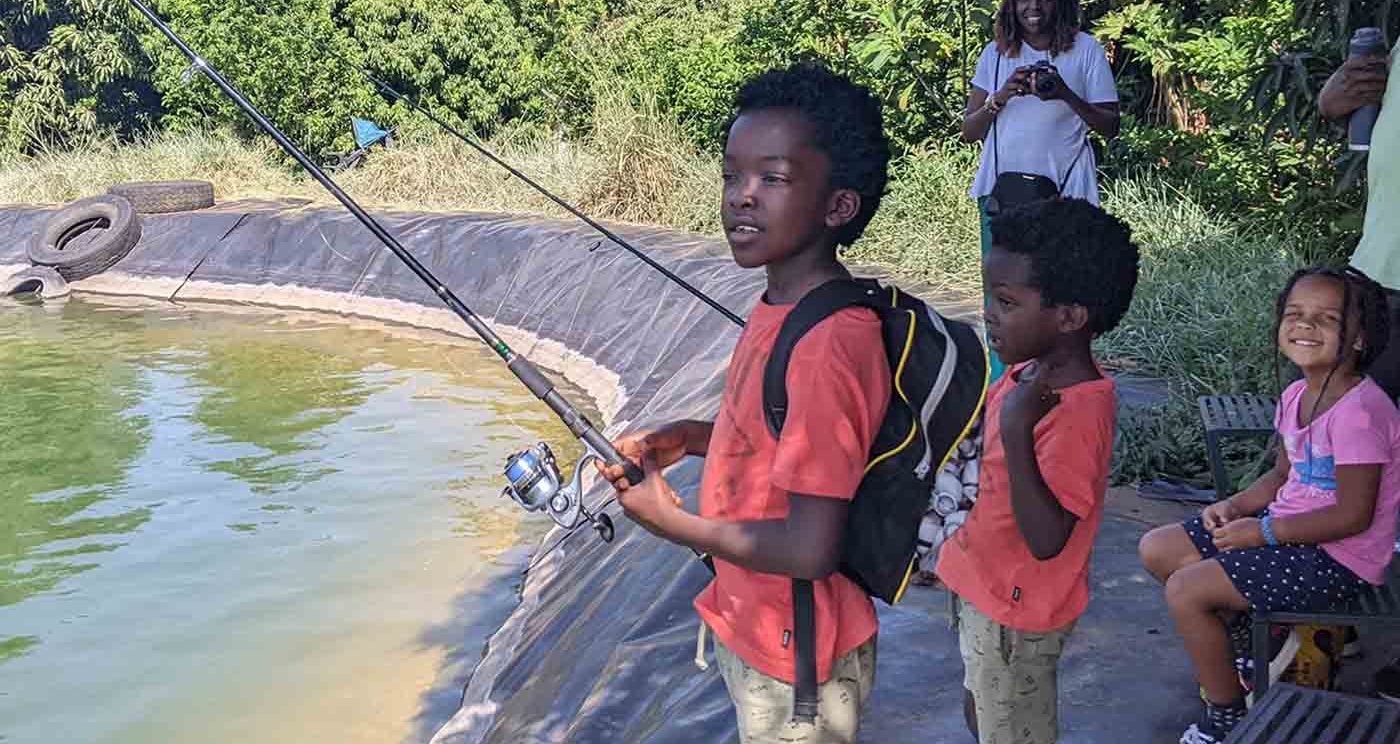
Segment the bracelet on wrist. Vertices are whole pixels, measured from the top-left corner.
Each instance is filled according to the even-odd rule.
[[[1267,545],[1276,547],[1279,543],[1273,530],[1272,521],[1272,515],[1266,515],[1259,520],[1261,533]]]

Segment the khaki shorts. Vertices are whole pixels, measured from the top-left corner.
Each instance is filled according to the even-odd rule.
[[[748,665],[716,639],[714,643],[714,655],[736,710],[741,744],[850,744],[856,741],[860,712],[873,686],[876,660],[876,637],[834,662],[830,679],[818,687],[818,715],[814,723],[796,723],[792,719],[794,689],[792,685],[764,674]]]
[[[959,645],[965,668],[964,687],[972,693],[976,706],[976,717],[980,744],[1054,744],[1058,736],[1057,701],[1057,664],[1074,624],[1050,633],[1029,633],[1005,627],[980,612],[973,605],[954,597],[954,618],[959,631]]]

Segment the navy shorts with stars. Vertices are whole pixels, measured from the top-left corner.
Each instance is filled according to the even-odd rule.
[[[1223,551],[1217,549],[1200,516],[1183,522],[1183,527],[1203,559],[1214,559],[1220,564],[1235,587],[1254,609],[1265,611],[1319,612],[1338,608],[1366,586],[1366,582],[1315,545],[1281,545]]]

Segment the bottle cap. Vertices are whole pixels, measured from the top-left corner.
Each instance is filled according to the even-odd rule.
[[[1350,41],[1349,54],[1356,55],[1375,54],[1383,52],[1385,42],[1381,29],[1374,27],[1362,27],[1355,31]]]

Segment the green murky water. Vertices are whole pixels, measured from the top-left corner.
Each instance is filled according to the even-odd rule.
[[[520,564],[546,523],[500,499],[499,467],[507,453],[536,439],[566,443],[568,434],[480,346],[439,336],[277,311],[72,300],[59,304],[0,303],[0,742],[422,741],[454,710],[483,640],[511,608]]]

